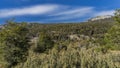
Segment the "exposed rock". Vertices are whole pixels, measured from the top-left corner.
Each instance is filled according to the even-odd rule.
[[[95,21],[99,20],[112,18],[112,16],[110,15],[105,15],[103,16],[98,16],[90,19],[89,21]]]

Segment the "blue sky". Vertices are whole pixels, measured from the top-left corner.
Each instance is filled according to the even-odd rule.
[[[5,21],[10,19],[12,18],[16,19],[14,20],[20,22],[24,21],[31,22],[48,23],[59,23],[63,22],[61,23],[72,22],[79,22],[84,21],[92,17],[104,15],[113,15],[115,9],[116,9],[120,8],[120,0],[0,0],[0,24],[6,23],[5,22]]]

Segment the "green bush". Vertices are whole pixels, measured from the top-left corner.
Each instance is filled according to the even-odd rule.
[[[27,53],[29,47],[29,43],[28,45],[29,40],[27,35],[28,31],[27,27],[26,29],[26,24],[24,23],[19,24],[12,22],[10,22],[6,24],[4,28],[4,29],[1,30],[0,35],[0,43],[2,43],[2,45],[0,45],[2,48],[0,51],[2,51],[2,53],[4,60],[8,63],[7,68],[11,68],[11,67],[16,65],[21,62],[24,62],[27,58],[26,56],[28,55],[28,51]]]
[[[51,39],[45,32],[41,32],[39,36],[39,37],[36,48],[35,47],[35,51],[41,53],[47,51],[53,47],[54,45],[54,43]]]
[[[114,23],[114,24],[108,32],[107,34],[106,32],[105,39],[106,43],[107,43],[105,47],[107,47],[109,49],[120,50],[120,10],[117,10],[115,14],[115,18],[114,16],[116,23]]]

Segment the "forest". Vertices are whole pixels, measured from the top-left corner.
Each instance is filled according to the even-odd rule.
[[[10,21],[6,21],[6,23],[0,26],[0,68],[120,68],[120,10],[116,10],[114,16],[108,19],[104,19],[95,21],[88,21],[84,22],[72,23],[44,24],[37,23],[21,22],[19,23],[14,21],[8,20]]]

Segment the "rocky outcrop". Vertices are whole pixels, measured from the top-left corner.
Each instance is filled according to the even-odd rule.
[[[112,18],[112,16],[110,15],[105,15],[103,16],[98,16],[90,19],[87,21],[94,21],[106,19]]]

